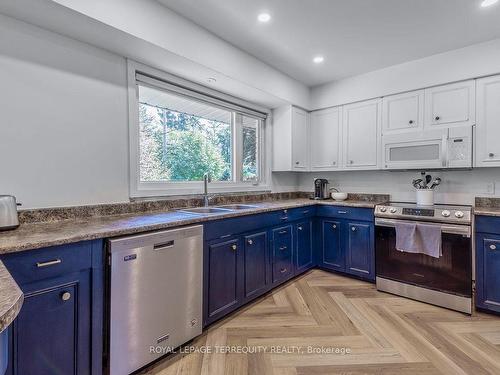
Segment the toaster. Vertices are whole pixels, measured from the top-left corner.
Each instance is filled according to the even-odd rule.
[[[19,225],[17,206],[22,205],[16,202],[16,197],[9,195],[0,195],[0,231],[5,230],[14,229],[18,227]]]

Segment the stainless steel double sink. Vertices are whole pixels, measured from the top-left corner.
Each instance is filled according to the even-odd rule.
[[[177,211],[182,212],[196,214],[221,214],[234,211],[244,210],[257,208],[258,206],[254,205],[240,204],[230,204],[226,205],[217,206],[209,207],[200,207],[186,208]]]

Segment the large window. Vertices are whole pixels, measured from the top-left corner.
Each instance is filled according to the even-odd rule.
[[[191,91],[163,82],[150,79],[136,81],[138,126],[136,145],[137,151],[134,176],[137,189],[164,191],[168,194],[175,189],[183,189],[187,193],[191,193],[198,189],[205,173],[209,173],[213,183],[212,190],[235,191],[257,186],[263,182],[263,160],[262,155],[265,115],[207,96],[195,91]]]

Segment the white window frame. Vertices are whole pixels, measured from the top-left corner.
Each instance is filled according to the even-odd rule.
[[[139,146],[139,108],[138,85],[135,74],[140,73],[154,78],[174,87],[180,87],[179,93],[185,90],[203,95],[207,95],[217,101],[232,103],[267,115],[267,120],[263,120],[258,133],[258,159],[259,181],[241,182],[241,171],[235,169],[242,163],[235,162],[235,158],[241,159],[241,155],[233,152],[233,175],[236,181],[215,181],[209,184],[209,193],[223,193],[257,191],[271,191],[271,168],[271,148],[271,114],[270,110],[184,79],[131,60],[127,60],[128,101],[129,113],[129,191],[130,197],[135,198],[158,197],[162,196],[199,194],[203,192],[203,181],[194,181],[178,182],[174,181],[140,182],[139,157],[140,153]],[[241,143],[241,130],[237,132],[233,129],[232,134],[233,138],[232,143],[235,150],[236,142]]]

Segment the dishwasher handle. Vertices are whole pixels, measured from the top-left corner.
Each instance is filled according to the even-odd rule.
[[[169,240],[169,241],[156,244],[153,245],[153,250],[158,250],[156,251],[163,250],[174,247],[175,243],[175,241],[173,240]]]

